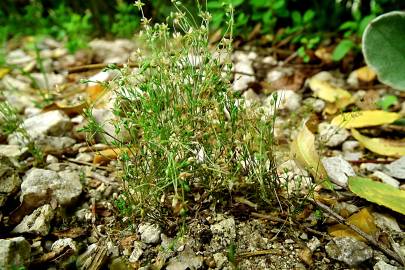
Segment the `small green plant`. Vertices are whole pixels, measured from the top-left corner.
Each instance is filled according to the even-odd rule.
[[[150,25],[150,20],[145,17],[142,9],[143,3],[137,0],[136,5],[140,10],[143,29],[141,35],[147,48],[144,52],[137,51],[134,56],[140,67],[134,71],[128,68],[119,69],[120,75],[110,83],[109,87],[116,97],[114,112],[116,119],[112,121],[116,128],[115,134],[106,133],[88,110],[87,115],[89,123],[85,130],[94,135],[99,133],[114,139],[113,145],[125,149],[119,157],[122,167],[122,175],[125,191],[122,195],[134,215],[159,221],[166,218],[183,217],[189,213],[193,193],[200,192],[216,197],[235,192],[253,191],[257,199],[270,203],[279,185],[274,158],[274,117],[265,117],[260,113],[247,112],[239,93],[232,92],[230,81],[233,77],[231,71],[231,52],[233,21],[233,8],[227,9],[228,24],[225,36],[215,47],[210,48],[208,41],[210,14],[199,7],[199,20],[191,16],[188,10],[177,2],[173,4],[176,10],[166,23]],[[120,201],[121,208],[125,202]]]
[[[35,142],[28,133],[26,129],[22,125],[22,118],[18,114],[15,108],[14,108],[6,101],[0,101],[0,130],[3,134],[7,135],[14,134],[20,138],[22,143],[28,148],[28,152],[32,154],[35,159],[36,164],[42,163],[44,159],[44,156],[42,152],[35,144]]]
[[[68,51],[72,53],[79,49],[87,47],[87,43],[93,29],[92,25],[90,22],[92,15],[90,11],[86,11],[84,15],[81,15],[72,11],[72,10],[64,5],[59,5],[56,9],[50,11],[50,20],[53,25],[50,31],[60,39],[66,40],[66,47]]]
[[[375,18],[377,14],[381,12],[381,8],[375,1],[371,1],[370,6],[370,14],[366,16],[363,16],[360,9],[362,7],[359,5],[354,5],[352,8],[352,20],[344,22],[338,29],[339,31],[343,32],[343,39],[339,43],[334,50],[332,54],[332,59],[335,61],[339,61],[345,57],[350,51],[355,50],[360,50],[359,42],[357,41],[361,38],[364,31],[369,22]]]
[[[131,37],[140,26],[140,21],[137,9],[132,5],[126,3],[122,1],[119,1],[117,7],[117,12],[114,16],[114,21],[112,25],[111,32],[115,35],[119,37]]]

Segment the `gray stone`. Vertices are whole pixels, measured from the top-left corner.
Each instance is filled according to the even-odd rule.
[[[213,256],[217,269],[222,269],[223,266],[227,264],[228,260],[227,256],[225,254],[221,253],[215,253]]]
[[[29,83],[26,82],[15,78],[7,74],[8,75],[5,75],[1,81],[2,87],[3,85],[4,89],[8,90],[11,92],[17,91],[20,92],[25,91],[25,92],[29,89],[30,89]],[[10,102],[10,100],[9,100],[6,95],[7,100]],[[13,104],[14,106],[14,103],[10,103]],[[17,95],[13,96],[16,97],[16,96]]]
[[[378,179],[382,181],[382,182],[392,186],[396,188],[399,188],[400,182],[397,180],[391,177],[380,171],[376,171],[371,175]]]
[[[83,162],[92,162],[94,158],[94,154],[92,153],[88,153],[84,152],[86,153],[78,153],[78,154],[75,159],[75,160]]]
[[[275,111],[276,111],[286,110],[292,112],[297,110],[301,105],[301,96],[291,90],[278,90],[266,98],[263,103],[263,107],[264,107],[267,114],[272,115],[273,115]]]
[[[7,198],[16,193],[19,189],[21,184],[21,180],[16,173],[13,173],[13,171],[12,167],[6,165],[4,160],[0,158],[0,180],[1,178],[0,185],[0,207],[2,207],[5,203],[7,199]]]
[[[197,256],[190,247],[186,246],[184,250],[177,256],[169,260],[168,264],[166,268],[168,270],[185,270],[187,269],[192,270],[196,270],[201,268],[203,264],[203,257],[201,256]]]
[[[303,103],[313,109],[314,112],[321,113],[325,107],[326,105],[325,101],[323,101],[323,100],[310,97],[304,100]]]
[[[344,262],[350,266],[353,267],[369,259],[373,256],[373,250],[363,242],[351,237],[338,237],[330,241],[325,247],[325,249],[329,257]]]
[[[350,134],[347,130],[335,125],[325,122],[318,124],[318,130],[321,142],[330,147],[335,147],[341,144],[348,138]]]
[[[61,154],[74,145],[76,142],[75,140],[69,137],[65,137],[45,136],[40,136],[34,141],[36,142],[36,146],[38,147],[45,153],[57,155]]]
[[[404,156],[399,159],[389,164],[384,167],[384,172],[390,176],[396,178],[404,180],[405,178],[405,156]]]
[[[40,88],[41,89],[51,89],[53,88],[57,85],[63,84],[65,81],[65,76],[61,74],[47,73],[46,74],[40,73],[31,73],[32,78],[35,80],[36,86]]]
[[[254,74],[254,72],[251,61],[245,60],[244,61],[240,61],[235,63],[233,68],[235,69],[233,70],[240,73],[235,73],[233,84],[233,90],[236,91],[242,91],[247,89],[249,84],[255,81],[255,76],[244,75],[247,74]],[[241,73],[245,73],[246,74],[239,74]]]
[[[113,63],[122,63],[127,62],[128,58],[135,48],[133,41],[124,39],[116,39],[112,41],[105,40],[99,39],[95,39],[97,40],[93,40],[88,44],[94,53],[95,60],[96,62]]]
[[[21,187],[21,199],[25,196],[35,195],[39,197],[43,197],[47,191],[47,189],[51,189],[52,195],[60,205],[65,206],[69,205],[75,201],[78,198],[82,191],[82,186],[78,172],[68,171],[64,171],[57,173],[53,171],[35,168],[33,168],[27,172],[23,180]]]
[[[221,221],[210,226],[211,231],[213,234],[213,236],[211,240],[211,248],[213,252],[217,252],[228,246],[235,241],[236,237],[236,228],[235,221],[233,217],[231,217]]]
[[[33,57],[28,54],[21,49],[17,49],[7,53],[6,62],[10,65],[23,65],[28,63],[34,60]]]
[[[383,165],[382,164],[374,163],[362,163],[360,166],[360,172],[364,174],[371,173],[377,170],[381,170],[383,169]]]
[[[345,187],[347,186],[348,178],[350,176],[355,176],[355,173],[353,169],[349,163],[341,157],[330,157],[326,158],[322,158],[321,162],[322,162],[329,177],[332,182],[340,186]]]
[[[143,253],[144,243],[143,243],[139,241],[134,241],[133,246],[133,250],[129,258],[129,262],[132,263],[133,263],[137,262],[142,255]]]
[[[258,94],[256,94],[252,89],[248,89],[250,90],[245,91],[242,95],[245,100],[245,105],[246,107],[250,107],[254,105],[257,105],[261,103],[261,100]]]
[[[0,266],[6,269],[13,269],[13,268],[17,269],[22,266],[27,267],[30,261],[31,251],[31,247],[28,241],[26,241],[24,237],[17,237],[13,238],[5,239],[0,239]]]
[[[67,131],[71,129],[72,125],[68,116],[61,111],[55,110],[54,111],[50,111],[36,115],[25,120],[22,125],[27,131],[29,136],[33,139],[35,139],[41,136],[49,135],[54,136],[61,136]],[[17,134],[13,134],[9,136],[9,144],[21,144],[22,138]]]
[[[20,146],[21,145],[0,145],[0,157],[5,157],[12,158],[17,160],[21,157],[26,153],[27,153],[28,148]]]
[[[310,252],[314,252],[317,248],[321,246],[321,242],[320,241],[317,237],[313,237],[307,244],[307,247],[312,251]]]
[[[373,270],[399,270],[399,268],[395,266],[390,265],[383,261],[380,261],[378,262],[374,265]]]
[[[64,247],[68,247],[71,249],[75,252],[78,250],[76,242],[71,238],[62,238],[64,239],[59,239],[54,242],[51,247],[52,252],[53,251],[57,251],[66,248]]]
[[[48,203],[36,209],[33,213],[29,215],[24,217],[22,221],[13,229],[12,233],[28,233],[38,235],[45,236],[49,233],[50,227],[50,223],[54,216],[54,212],[52,208]]]
[[[138,228],[138,233],[139,233],[141,237],[141,241],[147,244],[156,244],[160,242],[160,237],[161,231],[160,227],[156,224],[144,223],[145,224],[140,224]]]
[[[391,216],[387,214],[383,214],[375,212],[371,213],[374,217],[375,223],[377,226],[378,227],[383,230],[386,231],[402,232],[402,231],[396,219]]]

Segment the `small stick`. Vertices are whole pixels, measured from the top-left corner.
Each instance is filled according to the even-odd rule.
[[[106,68],[109,65],[113,65],[111,64],[100,63],[96,64],[92,64],[80,66],[73,67],[68,69],[68,74],[79,73],[85,72],[93,70],[97,70]],[[243,75],[248,76],[255,76],[255,74],[248,73],[244,72],[236,71],[231,71],[235,74]],[[139,67],[139,65],[134,63],[130,63],[132,64],[126,64],[130,67]],[[124,64],[113,64],[116,66],[120,68],[124,67]]]
[[[373,237],[368,234],[364,232],[356,226],[348,222],[341,216],[335,212],[330,208],[326,205],[318,201],[312,201],[319,207],[327,212],[335,219],[339,222],[344,224],[364,238],[374,246],[378,248],[380,250],[386,255],[394,259],[399,263],[405,266],[404,262],[402,261],[400,256],[391,250],[385,247],[381,244],[376,241]]]
[[[256,256],[268,255],[269,254],[281,255],[281,252],[278,250],[257,250],[259,251],[248,252],[244,252],[237,254],[238,257],[245,258]]]
[[[66,161],[80,165],[82,165],[94,167],[98,169],[104,170],[108,170],[109,169],[108,167],[95,164],[83,161],[76,160],[71,158],[62,157],[62,159],[65,159]]]

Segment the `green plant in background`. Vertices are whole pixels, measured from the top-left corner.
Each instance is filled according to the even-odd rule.
[[[398,100],[397,96],[393,95],[385,95],[379,99],[376,104],[378,107],[386,111],[388,111],[390,107],[395,106],[393,105],[398,104]]]
[[[140,24],[140,20],[137,9],[132,4],[128,4],[120,0],[117,5],[117,12],[114,16],[114,21],[112,25],[111,32],[115,35],[119,37],[131,37],[135,32],[138,28]]]
[[[92,32],[93,27],[90,21],[92,17],[91,11],[86,11],[84,15],[78,14],[74,12],[69,8],[62,4],[58,6],[55,10],[50,10],[50,19],[53,25],[50,32],[59,38],[59,39],[66,40],[66,47],[69,52],[73,53],[78,49],[86,47]]]
[[[337,30],[343,32],[343,38],[338,44],[334,50],[332,54],[332,59],[335,61],[339,61],[345,57],[351,50],[359,50],[360,46],[358,41],[362,36],[365,29],[371,20],[372,20],[381,12],[381,8],[376,1],[370,1],[370,14],[366,16],[363,16],[360,9],[360,5],[352,5],[352,20],[344,22]]]
[[[405,66],[405,48],[404,44],[405,34],[405,12],[399,11],[393,11],[378,17],[370,23],[364,33],[362,46],[364,58],[369,66],[376,71],[379,80],[396,89],[405,91],[405,78],[404,74]]]

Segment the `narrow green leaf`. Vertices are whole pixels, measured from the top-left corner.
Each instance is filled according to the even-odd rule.
[[[335,61],[339,61],[344,58],[349,51],[354,47],[354,45],[353,41],[346,39],[344,39],[337,45],[332,54],[332,59]]]

